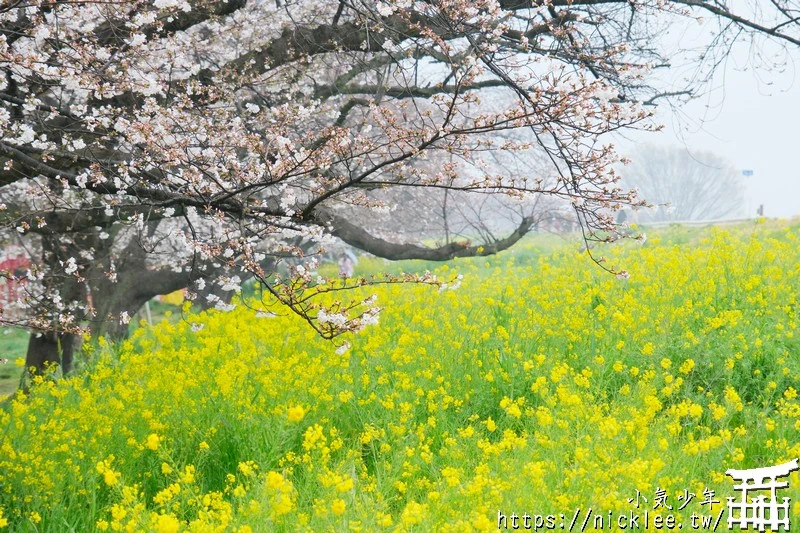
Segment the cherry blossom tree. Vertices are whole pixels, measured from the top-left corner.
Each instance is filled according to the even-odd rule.
[[[417,258],[436,260],[495,253],[517,243],[536,221],[525,211],[503,235],[484,234],[485,240],[456,237],[432,248],[419,242],[399,242],[353,214],[358,210],[403,211],[393,195],[373,191],[450,191],[454,194],[497,194],[529,201],[541,196],[562,200],[574,210],[587,239],[616,239],[614,211],[645,202],[621,186],[615,168],[620,159],[607,135],[633,128],[652,129],[650,106],[670,98],[689,98],[708,79],[737,40],[762,38],[789,48],[800,44],[798,1],[646,0],[348,0],[282,1],[136,0],[67,2],[55,0],[9,0],[0,7],[0,190],[3,200],[0,224],[42,254],[25,278],[30,292],[28,326],[48,333],[51,345],[62,335],[76,334],[91,319],[125,321],[130,312],[115,306],[116,317],[98,315],[99,279],[114,283],[115,269],[135,238],[142,269],[161,268],[158,258],[168,240],[184,284],[206,278],[198,265],[207,264],[228,272],[223,284],[234,290],[243,278],[235,270],[257,279],[271,298],[297,313],[328,339],[376,322],[378,309],[372,299],[322,305],[318,296],[354,285],[387,281],[439,282],[433,278],[352,280],[346,284],[312,275],[313,265],[295,264],[292,276],[278,276],[274,265],[285,257],[304,257],[311,250],[298,242],[323,244],[332,237],[388,259]],[[697,70],[676,88],[654,73],[672,66],[656,45],[660,33],[671,23],[693,23],[702,16],[717,23],[716,35],[691,63]],[[527,172],[507,172],[491,162],[497,153],[535,154],[547,164]]]

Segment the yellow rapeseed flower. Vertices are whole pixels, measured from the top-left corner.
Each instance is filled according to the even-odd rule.
[[[299,405],[298,405],[287,408],[287,418],[292,422],[298,422],[303,419],[306,413],[305,409]]]
[[[111,469],[108,469],[103,472],[103,478],[106,485],[111,486],[116,485],[119,481],[120,477],[120,473],[115,471]]]
[[[174,516],[170,514],[161,514],[156,516],[152,523],[153,529],[158,533],[177,533],[180,529],[180,521]]]
[[[147,436],[145,443],[145,448],[154,451],[158,449],[161,440],[158,434],[152,433]]]
[[[346,508],[346,504],[344,500],[340,499],[334,499],[331,505],[332,512],[336,515],[341,515],[345,512]]]

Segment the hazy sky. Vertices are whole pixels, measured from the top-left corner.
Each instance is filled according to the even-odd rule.
[[[759,205],[764,204],[765,215],[772,217],[788,217],[800,215],[800,49],[791,49],[786,67],[782,71],[764,72],[759,62],[769,59],[754,57],[753,50],[746,46],[738,46],[729,58],[725,68],[714,82],[714,89],[707,95],[684,106],[677,114],[665,105],[658,113],[658,122],[665,125],[665,131],[656,134],[636,135],[635,140],[649,143],[682,146],[689,150],[709,150],[729,159],[739,170],[752,169],[753,175],[745,178],[747,195],[745,206],[750,216],[754,216]]]

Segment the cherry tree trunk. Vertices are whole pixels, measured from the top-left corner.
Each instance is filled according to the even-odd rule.
[[[26,368],[33,368],[35,373],[44,371],[48,366],[56,364],[60,366],[63,374],[67,374],[72,370],[75,351],[79,349],[80,338],[77,334],[49,331],[43,332],[32,332],[30,336],[26,356]]]

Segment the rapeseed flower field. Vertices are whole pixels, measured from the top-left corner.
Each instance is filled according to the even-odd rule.
[[[691,513],[715,517],[734,490],[726,470],[776,465],[800,456],[798,293],[800,286],[800,227],[763,224],[729,229],[710,229],[680,245],[667,232],[646,241],[601,249],[610,263],[628,269],[629,280],[609,275],[572,247],[536,258],[519,251],[441,266],[436,274],[445,279],[455,271],[465,277],[457,290],[405,285],[372,287],[384,309],[379,324],[347,339],[352,348],[342,353],[294,316],[273,315],[241,306],[232,312],[201,314],[139,330],[121,346],[100,345],[88,350],[86,367],[69,379],[39,379],[28,396],[15,396],[0,413],[0,527],[13,531],[236,531],[497,531],[512,514],[553,515],[557,529],[565,514],[567,530],[577,508],[581,521],[590,507],[599,515],[647,510],[654,515],[675,514],[688,530]],[[795,471],[782,495],[797,499],[800,479]]]

